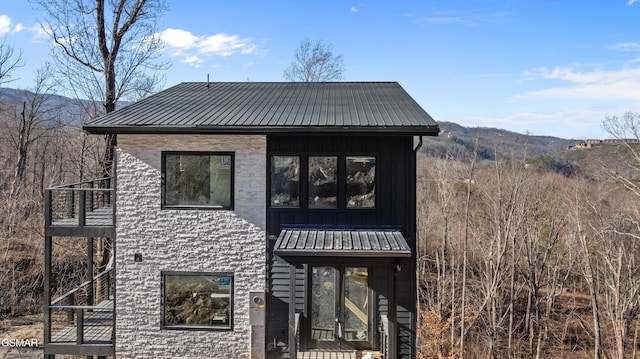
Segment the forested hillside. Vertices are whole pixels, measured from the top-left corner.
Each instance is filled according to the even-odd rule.
[[[80,124],[83,119],[80,115],[90,103],[81,104],[66,98],[47,94],[44,88],[39,88],[34,92],[18,90],[0,89],[0,274],[0,333],[6,327],[4,319],[21,315],[41,312],[43,289],[43,188],[77,182],[89,178],[94,178],[99,172],[97,159],[104,150],[104,140],[99,137],[88,136],[81,131]],[[54,290],[59,293],[78,284],[86,269],[82,258],[86,258],[86,250],[79,241],[55,239],[63,250],[54,252]]]
[[[420,358],[457,357],[617,358],[638,357],[640,350],[640,262],[639,159],[636,144],[623,143],[579,150],[562,150],[525,158],[509,140],[505,145],[498,137],[491,140],[479,136],[476,147],[489,149],[497,156],[489,157],[465,145],[466,151],[446,150],[447,155],[435,157],[428,147],[419,160],[418,216],[419,224],[419,296],[420,308],[418,349]],[[449,144],[449,148],[459,148],[458,142]],[[536,139],[528,138],[525,142],[534,143]]]

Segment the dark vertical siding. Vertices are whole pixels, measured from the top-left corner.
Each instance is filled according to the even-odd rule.
[[[272,343],[275,337],[278,342],[287,343],[289,287],[288,263],[272,255],[275,239],[282,229],[288,225],[368,227],[373,226],[398,226],[414,252],[413,258],[402,261],[396,284],[396,302],[398,325],[398,358],[415,358],[415,352],[415,206],[415,154],[413,150],[413,138],[409,136],[288,136],[269,135],[267,141],[267,151],[269,158],[273,155],[296,155],[302,158],[300,177],[300,208],[271,208],[267,202],[267,230],[271,239],[269,245],[269,287],[267,323],[267,342]],[[306,162],[305,158],[311,155],[334,155],[338,156],[371,155],[376,157],[376,209],[371,209],[320,209],[307,209]],[[383,265],[373,266],[373,289],[379,314],[389,314],[387,292],[390,284],[386,273],[393,270],[393,262]],[[296,274],[296,311],[305,311],[305,271],[301,265]],[[267,189],[269,198],[270,183]],[[343,186],[339,191],[345,192]]]
[[[275,243],[275,238],[269,238],[269,292],[267,295],[267,315],[266,319],[267,333],[267,350],[273,349],[273,343],[275,338],[276,343],[287,343],[288,339],[288,320],[289,290],[289,263],[272,254]],[[296,271],[296,312],[305,312],[305,303],[304,299],[305,295],[305,266],[297,266]]]

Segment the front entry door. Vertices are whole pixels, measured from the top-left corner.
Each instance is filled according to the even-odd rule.
[[[373,349],[373,321],[369,271],[368,267],[328,266],[316,266],[311,268],[311,282],[310,339],[309,343],[311,348],[334,349],[338,350],[347,349]]]

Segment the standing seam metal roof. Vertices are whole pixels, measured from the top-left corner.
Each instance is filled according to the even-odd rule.
[[[282,229],[274,248],[274,254],[282,257],[305,256],[360,257],[410,257],[412,252],[406,240],[398,230],[357,230],[303,229]]]
[[[397,82],[329,82],[325,83],[261,82],[196,83],[189,82],[179,84],[142,100],[90,121],[83,128],[92,133],[174,133],[289,132],[295,131],[314,132],[396,132],[420,134],[437,134],[439,130],[435,122]]]

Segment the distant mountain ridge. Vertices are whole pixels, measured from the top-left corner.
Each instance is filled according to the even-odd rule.
[[[478,127],[474,128],[464,126],[450,122],[438,122],[441,132],[438,137],[426,137],[421,151],[428,155],[443,158],[448,157],[462,159],[470,158],[477,145],[477,152],[480,160],[492,160],[504,156],[523,160],[527,158],[534,157],[539,155],[556,153],[576,143],[576,141],[549,136],[533,136],[495,128]]]
[[[475,128],[467,127],[451,122],[439,122],[441,132],[439,137],[426,137],[421,152],[436,157],[444,157],[451,156],[461,159],[468,158],[475,148],[476,138],[478,139],[478,154],[481,159],[491,160],[499,156],[514,156],[522,159],[543,154],[552,154],[576,143],[577,141],[564,139],[548,136],[532,136],[501,129],[480,127]],[[48,107],[66,107],[67,116],[74,117],[68,122],[79,127],[82,123],[81,112],[81,105],[78,100],[55,94],[48,94]],[[0,103],[12,103],[19,104],[34,94],[30,91],[10,88],[0,88]],[[125,106],[128,102],[120,102],[120,106]]]
[[[92,103],[88,100],[79,100],[56,94],[47,93],[46,106],[42,109],[47,112],[53,112],[49,116],[51,121],[60,121],[60,118],[55,119],[54,116],[63,116],[63,120],[66,125],[81,127],[83,119],[85,119],[85,108]],[[8,104],[12,104],[20,110],[24,101],[30,101],[34,95],[33,91],[19,89],[7,88],[0,88],[0,106]],[[118,108],[128,105],[131,102],[123,101],[118,101]],[[101,110],[104,108],[102,104],[98,104],[97,108]],[[52,109],[57,109],[61,111],[47,111]]]

